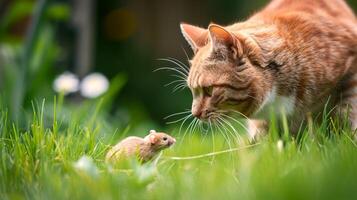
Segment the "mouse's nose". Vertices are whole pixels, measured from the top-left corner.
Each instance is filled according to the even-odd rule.
[[[176,139],[174,137],[172,140],[168,141],[168,146],[170,146],[176,143]]]

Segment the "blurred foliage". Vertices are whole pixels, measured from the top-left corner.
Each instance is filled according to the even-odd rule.
[[[44,15],[48,7],[48,1],[42,0],[35,4],[25,1],[16,1],[10,5],[8,11],[2,21],[1,38],[2,63],[3,77],[1,85],[1,89],[4,100],[9,107],[9,113],[10,117],[20,122],[24,122],[24,118],[18,115],[23,108],[29,107],[30,99],[48,96],[52,83],[54,66],[59,50],[54,36],[55,28],[51,20]],[[27,28],[25,28],[26,34],[20,32],[18,36],[18,41],[6,40],[7,35],[14,35],[9,28],[20,21],[25,17],[31,19]],[[32,11],[35,13],[31,15]]]
[[[180,33],[178,25],[181,21],[192,22],[193,24],[206,25],[213,21],[222,24],[229,24],[244,19],[266,4],[267,0],[248,1],[244,0],[202,1],[183,1],[174,5],[181,4],[186,11],[191,12],[199,9],[202,13],[184,13],[161,10],[163,14],[172,12],[172,16],[165,18],[154,15],[166,3],[162,0],[150,2],[141,1],[109,0],[95,2],[95,40],[94,71],[102,72],[111,79],[115,79],[117,74],[126,74],[126,85],[118,96],[113,94],[110,101],[114,106],[112,114],[129,112],[137,116],[132,118],[137,120],[152,119],[163,124],[164,117],[172,113],[188,109],[191,105],[191,95],[189,90],[173,93],[172,88],[163,86],[174,80],[170,73],[161,71],[156,73],[152,72],[159,67],[173,66],[172,64],[156,60],[167,56],[177,58],[187,64],[187,60],[192,54],[191,50],[186,43]],[[10,115],[15,119],[19,110],[31,108],[31,99],[45,97],[51,99],[53,95],[52,82],[57,73],[67,70],[75,71],[74,66],[76,57],[74,44],[79,30],[71,25],[71,17],[74,11],[72,1],[64,0],[17,0],[7,1],[5,12],[0,14],[0,54],[1,74],[0,87],[4,101],[8,102],[11,110]],[[159,38],[163,27],[170,35],[170,41]],[[137,4],[146,4],[144,16]],[[357,4],[356,0],[348,0],[349,4],[356,9]],[[144,32],[142,27],[149,28],[152,32]],[[143,41],[142,34],[151,34]],[[164,51],[171,48],[170,52]]]
[[[26,122],[33,116],[22,114],[32,109],[33,100],[48,99],[50,102],[55,94],[52,89],[54,77],[58,73],[56,69],[62,52],[66,50],[59,43],[57,39],[58,35],[58,31],[61,27],[59,23],[68,22],[70,15],[70,9],[67,4],[46,0],[36,1],[38,2],[26,1],[15,1],[9,5],[8,9],[1,21],[0,36],[1,45],[0,46],[0,70],[4,73],[1,73],[0,87],[2,104],[2,109],[9,108],[8,116],[23,126],[26,126]],[[110,111],[113,101],[126,82],[126,77],[122,74],[112,76],[109,90],[103,97],[102,105],[106,108],[107,112]],[[25,21],[25,27],[22,31],[14,33],[12,27],[22,23],[24,19],[30,19]],[[73,101],[73,106],[66,102],[66,106],[76,108],[79,102]],[[69,113],[73,111],[68,109]],[[119,127],[125,123],[122,123]]]

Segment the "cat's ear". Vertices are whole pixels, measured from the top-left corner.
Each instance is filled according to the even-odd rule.
[[[206,44],[207,40],[208,31],[205,29],[195,26],[183,23],[180,24],[181,31],[184,37],[190,45],[194,52],[197,52],[198,49]]]
[[[212,43],[212,50],[217,52],[223,49],[228,50],[232,53],[233,58],[237,59],[241,58],[244,52],[248,52],[247,53],[252,62],[262,67],[265,67],[267,62],[267,58],[265,58],[260,47],[255,40],[248,36],[243,35],[238,33],[233,34],[227,30],[225,28],[215,24],[211,24],[208,28],[209,32],[209,37]],[[243,50],[244,47],[244,51]]]
[[[212,47],[213,51],[218,51],[222,48],[227,48],[233,51],[234,56],[240,56],[242,53],[242,47],[240,42],[237,37],[234,36],[234,35],[224,28],[220,26],[215,24],[211,24],[208,28],[209,32],[209,37],[212,43]]]
[[[232,34],[224,28],[220,26],[215,24],[212,24],[208,26],[209,34],[211,40],[213,44],[213,45],[220,44],[230,45],[233,44],[234,40]]]
[[[237,40],[229,31],[224,28],[220,26],[215,24],[208,25],[209,37],[212,43],[212,47],[214,50],[223,47],[229,47],[233,46],[237,43],[236,39]]]

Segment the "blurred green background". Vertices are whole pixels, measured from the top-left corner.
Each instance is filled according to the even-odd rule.
[[[224,25],[243,20],[267,3],[267,0],[183,0],[179,1],[157,0],[107,0],[103,1],[87,0],[40,0],[36,1],[14,0],[0,0],[0,86],[3,103],[10,105],[10,114],[16,119],[25,118],[18,113],[31,107],[31,100],[45,98],[51,101],[55,93],[52,88],[54,78],[65,71],[73,72],[81,78],[92,72],[101,72],[112,82],[117,84],[112,90],[108,107],[111,114],[118,123],[126,124],[133,120],[137,121],[149,119],[161,125],[165,123],[164,116],[190,108],[191,102],[191,95],[189,89],[172,93],[172,87],[163,86],[176,79],[167,71],[152,72],[158,67],[174,66],[170,63],[156,60],[160,58],[173,57],[187,64],[186,52],[190,58],[192,53],[188,45],[181,35],[179,27],[179,22],[186,22],[204,27],[213,22]],[[78,94],[66,95],[66,100],[75,104],[81,104],[86,100]],[[350,5],[357,11],[357,0],[349,0]]]
[[[121,199],[196,199],[351,199],[355,196],[357,159],[356,143],[352,138],[356,136],[350,129],[347,120],[333,121],[324,110],[322,123],[314,123],[308,117],[308,124],[297,137],[289,136],[287,123],[283,123],[283,129],[279,131],[278,122],[273,114],[268,136],[253,148],[245,149],[250,142],[239,135],[245,131],[240,121],[225,122],[227,127],[221,124],[213,127],[210,134],[199,127],[195,121],[187,120],[186,127],[179,125],[182,121],[166,126],[166,122],[181,118],[186,112],[165,120],[164,117],[191,108],[191,95],[189,90],[172,92],[173,86],[164,86],[175,79],[170,71],[153,71],[161,67],[175,67],[171,63],[157,60],[170,57],[175,58],[187,64],[186,52],[190,58],[193,53],[180,33],[179,24],[185,22],[205,27],[212,22],[224,25],[243,20],[266,4],[267,0],[101,0],[0,0],[0,199]],[[152,128],[172,134],[178,141],[174,148],[166,150],[157,165],[140,165],[133,163],[128,170],[117,171],[103,162],[107,150],[121,138],[131,135],[144,136]],[[111,83],[105,94],[89,99],[78,90],[67,94],[55,92],[54,85],[64,72],[71,72],[82,80],[88,78],[88,74],[95,72],[103,73]],[[349,4],[357,11],[357,0],[350,0]],[[87,165],[78,165],[83,158],[87,158]],[[191,158],[195,155],[208,157]],[[226,153],[212,155],[221,151]]]

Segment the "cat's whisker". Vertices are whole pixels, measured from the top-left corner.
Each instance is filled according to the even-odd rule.
[[[202,121],[199,121],[197,125],[197,130],[198,128],[199,132],[203,133],[202,128],[202,123],[201,125]]]
[[[171,60],[176,62],[181,65],[179,66],[182,67],[188,74],[189,70],[189,67],[181,61],[175,58],[170,57],[167,59],[171,59]]]
[[[226,111],[216,111],[224,114],[229,114],[227,113],[232,112],[239,115],[239,117],[242,117],[246,119],[249,119],[249,117],[248,117],[242,113],[236,110],[230,109]]]
[[[192,129],[195,125],[196,124],[198,119],[196,118],[194,118],[190,124],[186,129],[185,134],[184,132],[183,137],[185,137],[187,133],[192,133]]]
[[[162,61],[166,61],[174,64],[180,68],[181,70],[182,68],[182,71],[188,74],[189,70],[187,69],[185,64],[178,60],[174,58],[169,58],[171,57],[165,59],[161,59]]]
[[[177,85],[173,88],[173,92],[179,91],[185,89],[187,87],[186,83],[182,83]]]
[[[185,49],[181,46],[181,47],[185,54],[187,60],[189,61],[190,59]],[[189,68],[188,67],[188,69],[189,69]]]
[[[193,119],[188,126],[187,128],[186,126],[186,129],[184,133],[184,137],[186,134],[190,129],[193,125],[195,122],[196,124],[196,120],[198,119],[194,118]]]
[[[225,113],[234,112],[238,113],[241,116],[240,112],[234,110],[222,111],[224,110],[219,110],[217,111],[216,112],[216,113],[222,116],[230,119],[231,120],[232,120],[241,126],[245,129],[247,130],[247,129],[243,123],[236,119],[232,117]],[[246,119],[248,119],[247,117]]]
[[[231,120],[232,120],[241,126],[248,132],[248,129],[243,123],[236,119],[226,114],[222,113],[220,114],[225,117],[230,119]]]
[[[180,126],[179,130],[179,134],[181,134],[181,131],[186,121],[191,117],[192,117],[194,116],[190,113],[189,115],[185,117]]]
[[[181,80],[186,82],[187,80],[186,81],[187,77],[181,76],[183,75],[172,74],[168,76],[174,77],[179,79],[177,80]]]
[[[186,80],[178,79],[180,80],[176,80],[172,81],[171,82],[164,85],[166,87],[178,82],[181,83],[185,83],[186,85]]]
[[[186,82],[181,82],[183,83],[178,83],[175,87],[181,86],[185,86],[186,88],[186,85],[187,87]]]
[[[196,129],[197,125],[199,122],[198,118],[192,127],[191,126],[190,133],[194,133],[195,129]]]
[[[230,132],[234,135],[231,135],[235,138],[237,138],[237,143],[238,143],[240,139],[241,141],[241,137],[240,135],[233,125],[228,121],[226,120],[222,117],[222,121],[231,129],[232,129],[232,132]]]
[[[182,71],[177,69],[178,68],[168,67],[163,67],[159,68],[153,71],[156,72],[162,70],[167,70],[176,72],[184,77],[186,77],[187,79],[188,74],[186,74],[186,73]]]
[[[181,145],[183,141],[186,136],[187,133],[190,128],[195,122],[195,121],[198,119],[194,118],[193,119],[189,124],[184,133],[181,141],[180,144]],[[181,135],[181,128],[183,124],[182,124],[180,128],[179,134]]]
[[[191,115],[187,115],[189,116],[185,116],[179,119],[172,121],[166,122],[166,124],[174,124],[181,121],[185,120],[187,117],[191,117]]]
[[[223,114],[224,116],[232,120],[238,124],[242,127],[248,132],[249,132],[249,131],[246,125],[242,122],[227,114]],[[240,116],[242,116],[240,112],[234,111]],[[244,118],[248,120],[250,119],[248,118]]]
[[[225,114],[225,112],[221,110],[219,110],[209,115],[209,118],[216,118],[217,120],[226,131],[227,132],[229,132],[232,137],[238,141],[241,139],[241,136],[233,125],[227,120],[231,120],[236,123],[243,127],[243,128],[247,130],[244,124],[230,116]],[[225,127],[225,125],[229,127],[229,129]]]
[[[201,146],[203,144],[204,138],[205,140],[208,135],[206,131],[203,135],[204,136],[200,138],[202,138],[201,141]],[[201,123],[200,122],[200,124],[201,124]]]
[[[210,126],[209,128],[209,123],[202,123],[201,121],[200,125],[202,133],[203,131],[206,135],[208,133],[210,129],[209,130]]]
[[[171,117],[179,115],[186,114],[192,112],[190,110],[186,110],[186,111],[179,112],[171,114],[163,118],[166,119],[171,118]]]
[[[212,130],[212,124],[211,119],[208,119],[209,129],[210,130]]]
[[[182,72],[186,74],[188,74],[189,70],[188,72],[188,69],[185,68],[183,64],[183,66],[180,64],[182,62],[178,63],[177,60],[173,60],[172,58],[168,59],[162,58],[164,59],[159,59],[157,60],[166,61],[174,64],[176,64],[174,65],[179,67],[174,69],[177,69]]]
[[[189,130],[189,134],[191,135],[192,138],[192,134],[193,135],[199,121],[196,117],[195,120],[195,121]]]
[[[230,134],[233,139],[235,139],[235,137],[236,137],[234,133],[231,132],[233,131],[231,131],[227,128],[226,128],[224,124],[225,122],[223,118],[219,118],[221,124],[223,129],[226,131],[227,135],[227,137],[229,137],[228,132]]]
[[[217,131],[217,125],[215,124],[211,124],[214,126],[212,130],[215,129],[213,133],[212,134],[212,144],[213,142],[212,146],[213,144],[213,148],[214,150],[216,146],[215,145],[215,135]]]
[[[192,129],[195,125],[197,123],[197,119],[195,118],[194,117],[193,124],[186,130],[188,134],[192,133]]]
[[[220,131],[222,135],[226,141],[229,147],[229,149],[233,148],[231,146],[231,142],[227,132],[226,131],[225,129],[223,133],[222,129],[224,129],[224,126],[218,117],[217,119],[217,126]]]

